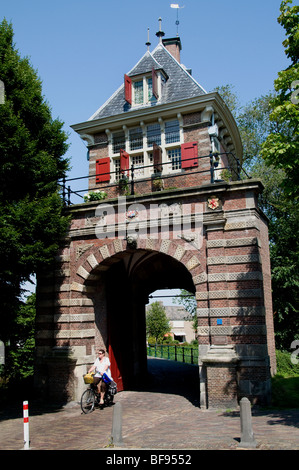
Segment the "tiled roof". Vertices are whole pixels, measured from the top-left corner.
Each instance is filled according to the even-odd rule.
[[[148,50],[146,53],[133,68],[131,71],[126,74],[131,77],[136,75],[143,74],[149,72],[154,68],[156,70],[163,69],[162,65],[158,63],[151,53]]]
[[[132,76],[151,72],[153,66],[155,70],[162,69],[168,78],[164,86],[161,99],[156,103],[140,106],[144,108],[156,106],[202,95],[207,93],[188,72],[185,67],[178,62],[167,50],[162,44],[159,44],[151,54],[148,50],[145,54],[131,70],[126,74]],[[135,111],[136,107],[132,107],[125,101],[124,92],[124,83],[116,91],[88,120],[92,120],[130,112],[131,109]]]

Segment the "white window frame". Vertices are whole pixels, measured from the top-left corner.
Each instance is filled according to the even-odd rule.
[[[170,164],[169,152],[173,153],[173,151],[181,151],[181,145],[183,142],[183,135],[182,118],[180,114],[179,114],[164,121],[160,118],[156,121],[146,123],[142,122],[133,126],[128,128],[125,126],[121,129],[111,132],[108,128],[106,130],[109,140],[109,156],[112,157],[113,165],[113,171],[117,172],[112,175],[112,182],[118,182],[120,177],[119,167],[120,163],[120,152],[114,152],[113,136],[124,132],[125,138],[125,143],[122,147],[130,156],[130,168],[133,161],[143,155],[143,164],[146,168],[138,170],[138,165],[141,166],[141,162],[135,166],[134,178],[137,180],[143,178],[148,178],[157,173],[153,167],[153,144],[148,145],[148,126],[155,125],[160,126],[160,132],[161,140],[156,142],[160,147],[162,151],[162,163],[164,163],[161,176],[182,171],[181,170],[181,163],[178,167],[177,163]],[[166,144],[165,123],[173,121],[178,121],[179,125],[179,131],[177,134],[177,140]],[[135,141],[131,139],[130,133],[139,128],[142,130],[142,146],[132,149],[131,144]],[[178,157],[174,157],[176,161]]]
[[[132,106],[135,107],[142,106],[146,105],[150,103],[154,100],[156,100],[152,92],[152,75],[147,74],[141,76],[132,78]],[[136,102],[136,93],[135,84],[140,83],[142,82],[142,86],[140,87],[142,90],[142,98],[140,101]],[[158,73],[158,83],[159,97],[160,95],[161,88],[160,81],[160,76]],[[151,94],[149,96],[149,94],[150,89],[151,90]]]

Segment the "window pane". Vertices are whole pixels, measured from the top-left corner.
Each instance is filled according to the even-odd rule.
[[[125,136],[124,132],[121,132],[113,134],[113,153],[119,153],[121,148],[124,149],[125,149]]]
[[[143,81],[137,81],[139,82],[134,82],[134,98],[135,104],[143,104]]]
[[[150,164],[153,164],[154,163],[153,157],[153,153],[151,152],[152,153],[148,153],[148,156]],[[157,168],[154,167],[154,164],[153,167],[153,172],[156,173],[160,173]]]
[[[134,177],[139,177],[144,175],[144,167],[143,169],[144,163],[144,159],[143,155],[139,155],[137,156],[133,156],[132,159],[132,163],[134,166]]]
[[[115,159],[114,162],[115,179],[117,181],[119,181],[120,177],[120,159]]]
[[[175,149],[168,150],[167,155],[168,153],[168,157],[171,161],[171,168],[172,170],[176,170],[181,169],[181,149],[179,148]]]
[[[165,140],[166,144],[180,141],[180,133],[179,122],[176,120],[172,121],[169,121],[165,123]]]
[[[154,124],[152,125],[148,125],[147,128],[147,143],[148,147],[151,147],[155,142],[157,145],[161,145],[161,134],[160,125],[158,124]]]
[[[139,126],[139,128],[131,129],[129,132],[130,146],[130,150],[134,150],[139,149],[143,147],[143,135],[142,130]]]
[[[153,96],[152,79],[153,78],[148,78],[150,79],[147,79],[148,91],[148,101],[151,100],[151,99]]]

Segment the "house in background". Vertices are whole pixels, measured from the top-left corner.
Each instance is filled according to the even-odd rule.
[[[195,332],[193,326],[193,320],[191,316],[184,307],[176,305],[172,306],[167,306],[163,305],[163,302],[159,302],[164,308],[168,320],[170,324],[171,330],[167,335],[172,335],[173,339],[179,341],[180,343],[187,342],[189,343],[195,339]],[[150,306],[148,304],[146,311]]]
[[[170,323],[171,329],[171,334],[173,335],[173,339],[179,341],[180,343],[187,342],[189,343],[195,339],[195,332],[193,326],[193,320],[190,314],[186,311],[184,307],[180,306],[164,306],[166,313],[166,315]]]

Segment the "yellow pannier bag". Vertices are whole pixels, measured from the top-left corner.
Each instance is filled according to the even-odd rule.
[[[93,383],[93,375],[95,374],[91,373],[88,373],[83,376],[85,384],[89,384]]]

